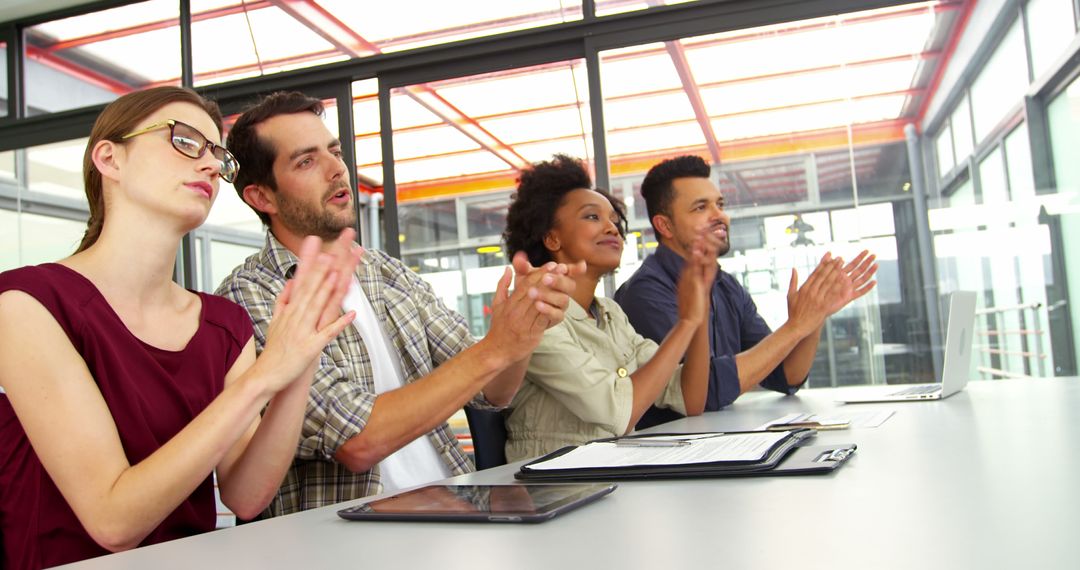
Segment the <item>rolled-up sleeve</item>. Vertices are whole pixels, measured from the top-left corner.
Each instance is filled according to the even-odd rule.
[[[741,351],[745,351],[755,346],[772,333],[771,329],[760,315],[752,298],[743,288],[738,289],[741,294],[737,303],[740,312],[739,319],[741,329],[740,333]],[[805,383],[807,378],[805,376],[797,386],[789,386],[782,362],[762,380],[759,385],[764,388],[789,395],[796,393]],[[731,365],[736,375],[736,388],[738,388],[737,373],[733,357]],[[735,398],[739,395],[737,391]]]
[[[415,323],[421,325],[432,367],[437,367],[475,344],[476,340],[470,332],[467,321],[462,315],[448,308],[429,283],[396,259],[382,253],[379,258],[380,262],[391,267],[391,280],[399,290],[406,293],[417,309],[418,313]],[[506,406],[497,406],[486,399],[483,392],[479,392],[465,405],[472,408],[491,410],[501,410]]]
[[[672,375],[664,388],[653,403],[656,407],[669,409],[681,415],[686,415],[686,408],[682,390],[681,379],[683,365],[679,364],[675,369]],[[653,357],[659,348],[657,342],[643,336],[632,327],[625,315],[619,315],[620,321],[617,326],[625,327],[632,335],[632,343],[634,347],[634,356],[636,363],[635,369],[641,368]]]
[[[633,399],[633,386],[629,377],[620,377],[616,372],[603,365],[573,338],[565,322],[546,331],[541,342],[533,353],[528,368],[528,379],[539,387],[584,422],[598,425],[613,433],[623,433],[630,419]]]

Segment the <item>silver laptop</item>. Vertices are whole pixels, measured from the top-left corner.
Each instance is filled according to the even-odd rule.
[[[962,390],[971,376],[971,368],[976,299],[975,293],[968,291],[952,292],[946,335],[942,381],[938,383],[900,386],[876,386],[864,388],[854,388],[837,395],[837,401],[850,403],[931,400],[943,399]]]

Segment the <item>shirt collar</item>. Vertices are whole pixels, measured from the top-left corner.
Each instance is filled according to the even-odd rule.
[[[591,320],[591,317],[585,309],[572,298],[565,312],[565,316],[578,321]]]
[[[276,274],[281,276],[287,280],[292,278],[299,260],[297,256],[286,247],[278,241],[271,231],[267,228],[266,235],[266,243],[263,250],[262,263],[266,266],[272,268]]]
[[[575,321],[587,321],[596,324],[609,322],[611,318],[609,312],[599,296],[594,299],[594,305],[596,308],[598,318],[594,318],[588,311],[571,298],[569,304],[564,316]]]
[[[262,254],[262,264],[270,268],[278,275],[282,276],[286,280],[291,279],[294,275],[299,262],[298,257],[285,246],[278,241],[271,231],[267,228],[266,235],[266,241]],[[359,272],[361,267],[371,264],[372,260],[366,247],[358,265],[357,272]]]
[[[677,253],[665,245],[660,243],[652,255],[653,255],[662,270],[666,273],[672,281],[677,282],[684,264],[684,259]]]

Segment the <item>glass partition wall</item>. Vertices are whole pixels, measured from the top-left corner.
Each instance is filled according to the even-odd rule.
[[[78,241],[86,210],[78,169],[86,134],[100,105],[130,90],[165,84],[192,84],[236,114],[259,93],[295,88],[326,100],[328,126],[348,140],[362,242],[396,255],[433,284],[448,305],[465,315],[474,334],[484,335],[497,273],[506,262],[500,240],[510,194],[523,167],[560,151],[587,160],[597,181],[627,202],[632,227],[622,265],[599,293],[611,294],[657,246],[638,188],[648,167],[668,157],[692,152],[709,161],[732,216],[732,251],[719,262],[753,294],[762,314],[774,327],[786,319],[784,293],[792,267],[804,279],[826,250],[849,258],[865,247],[877,253],[881,267],[876,291],[834,316],[825,328],[809,387],[934,380],[949,291],[974,288],[980,295],[979,368],[984,377],[1075,375],[1078,274],[1068,246],[1074,242],[1077,192],[1068,160],[1078,109],[1073,91],[1076,21],[1072,0],[931,1],[925,2],[810,0],[781,11],[748,1],[642,2],[619,0],[443,3],[411,0],[372,10],[363,3],[318,1],[153,0],[88,6],[0,26],[0,208],[3,269],[60,258]],[[186,255],[197,270],[185,283],[206,290],[263,242],[263,228],[230,187],[225,185],[206,225],[195,232]],[[7,47],[21,45],[18,73],[8,74]]]

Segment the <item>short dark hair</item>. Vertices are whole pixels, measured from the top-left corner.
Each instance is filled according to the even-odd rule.
[[[552,160],[537,163],[522,171],[516,192],[511,198],[506,225],[503,235],[509,257],[523,250],[533,266],[539,266],[553,259],[543,242],[544,238],[554,225],[556,211],[567,194],[578,189],[592,189],[602,195],[610,202],[619,219],[617,226],[621,236],[625,238],[627,222],[623,203],[604,190],[592,188],[592,182],[583,161],[563,154],[555,154]]]
[[[256,127],[261,123],[278,115],[310,112],[322,117],[324,109],[321,101],[299,92],[276,92],[271,94],[249,107],[239,116],[228,135],[226,146],[242,166],[234,182],[235,191],[243,202],[243,189],[252,184],[267,186],[275,192],[277,188],[273,170],[276,151],[269,142],[257,136]],[[265,225],[269,226],[270,220],[268,215],[252,208]]]
[[[673,180],[680,178],[709,178],[711,173],[710,165],[698,155],[684,155],[665,160],[653,166],[646,175],[641,186],[641,193],[646,202],[647,214],[651,223],[654,216],[658,214],[670,215],[670,210],[673,197]],[[654,231],[657,229],[653,224]]]

